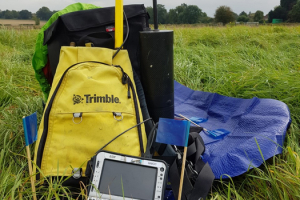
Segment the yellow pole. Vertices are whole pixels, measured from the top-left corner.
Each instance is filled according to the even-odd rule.
[[[119,48],[122,44],[123,42],[123,0],[116,0],[115,3],[115,48]]]

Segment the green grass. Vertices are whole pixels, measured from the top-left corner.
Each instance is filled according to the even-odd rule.
[[[288,27],[274,26],[246,27],[242,26],[214,28],[206,27],[201,28],[193,27],[185,28],[179,27],[166,27],[174,29],[175,35],[174,55],[175,73],[175,80],[193,89],[217,93],[228,96],[242,98],[251,98],[255,97],[276,99],[285,102],[291,111],[292,123],[286,137],[283,153],[265,162],[261,167],[251,170],[242,176],[231,179],[216,181],[209,197],[213,199],[300,199],[300,151],[299,147],[300,99],[300,26]],[[35,79],[34,72],[31,66],[31,59],[34,51],[35,41],[38,31],[34,30],[18,31],[0,29],[0,164],[0,199],[18,199],[21,192],[23,199],[33,199],[27,169],[27,161],[24,150],[17,154],[24,145],[24,141],[22,125],[22,116],[38,111],[38,118],[41,119],[42,109],[42,94],[38,83]],[[61,186],[60,182],[53,182],[49,188],[36,187],[39,194],[43,194],[46,199],[56,199],[61,194],[69,195],[68,189]],[[25,170],[14,162],[14,157]]]

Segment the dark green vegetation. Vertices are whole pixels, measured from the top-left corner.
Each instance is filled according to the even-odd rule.
[[[215,13],[215,21],[218,22],[222,22],[224,24],[228,24],[226,23],[233,22],[234,20],[234,15],[230,7],[226,6],[222,6],[218,7]]]
[[[281,0],[280,3],[280,5],[276,7],[268,13],[268,21],[271,23],[273,19],[282,19],[283,21],[292,22],[300,22],[300,1],[294,0]]]
[[[165,27],[175,31],[174,61],[175,67],[175,80],[193,89],[218,93],[229,96],[243,98],[251,98],[255,96],[261,98],[271,98],[281,100],[289,106],[293,121],[286,137],[283,154],[266,161],[264,165],[236,178],[224,181],[216,180],[209,199],[300,199],[300,151],[299,147],[300,103],[300,27],[292,27],[270,26],[253,28],[241,26],[237,27],[208,28],[186,28],[185,27]],[[24,139],[22,125],[22,116],[38,111],[39,121],[42,113],[42,94],[35,78],[31,63],[37,31],[33,30],[20,31],[0,29],[0,169],[0,199],[18,199],[20,194],[25,199],[32,199],[30,180],[28,176],[26,154],[24,150],[19,153],[24,144]],[[68,195],[68,191],[56,182],[52,182],[48,188],[37,186],[37,193],[44,195],[45,199],[57,199],[60,194]],[[19,166],[13,159],[17,160]]]
[[[159,3],[157,7],[158,17],[158,23],[161,24],[189,24],[204,23],[208,23],[213,22],[213,19],[207,16],[207,14],[201,10],[198,6],[194,5],[188,5],[184,3],[179,6],[173,9],[170,9],[168,13],[164,5],[160,4]],[[150,16],[149,24],[153,24],[153,9],[152,7],[148,7],[146,8]]]
[[[0,18],[7,19],[31,19],[32,17],[32,13],[30,11],[26,10],[17,11],[15,10],[9,11],[11,10],[6,10],[1,12],[0,13]]]
[[[5,19],[34,19],[38,18],[42,20],[47,20],[56,12],[58,12],[54,10],[52,11],[47,7],[41,7],[36,13],[36,15],[33,15],[30,11],[26,10],[17,11],[15,10],[5,10],[1,11],[0,9],[0,18]]]

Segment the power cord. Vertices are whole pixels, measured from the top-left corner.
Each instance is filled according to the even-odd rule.
[[[135,124],[137,125],[133,126],[130,128],[121,133],[111,140],[96,152],[97,155],[99,152],[100,152],[107,146],[119,137],[130,130],[148,121],[152,119],[153,118],[149,118],[145,120],[144,121],[139,123],[140,124]]]

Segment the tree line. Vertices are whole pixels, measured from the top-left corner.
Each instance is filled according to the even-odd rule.
[[[4,11],[0,11],[0,18],[9,19],[31,19],[32,17],[32,13],[30,11],[26,10],[17,11],[15,10],[9,11],[11,10],[6,10]]]
[[[184,3],[174,9],[170,9],[168,13],[164,5],[158,4],[157,10],[158,14],[158,22],[161,24],[189,24],[204,23],[221,22],[225,24],[229,22],[235,22],[233,21],[244,22],[258,22],[263,23],[264,13],[258,10],[254,13],[250,13],[248,14],[243,11],[239,15],[233,12],[230,7],[226,6],[221,6],[216,10],[215,14],[215,18],[208,17],[206,13],[201,10],[198,6],[194,5],[188,5]],[[146,7],[150,17],[149,24],[153,23],[153,7]]]
[[[204,23],[208,23],[213,22],[213,18],[208,17],[206,13],[201,10],[198,6],[194,5],[188,5],[184,3],[179,6],[173,9],[170,9],[169,12],[167,10],[164,5],[160,4],[157,5],[158,21],[159,24],[189,24]],[[147,10],[150,16],[149,24],[153,24],[153,8],[151,7],[146,7]]]
[[[300,22],[300,0],[281,0],[280,5],[275,7],[273,11],[272,9],[264,18],[264,14],[263,12],[258,10],[254,13],[249,12],[251,13],[247,14],[245,11],[241,12],[238,16],[236,13],[232,12],[231,8],[227,6],[221,6],[216,10],[215,15],[215,22],[221,22],[224,24],[231,22],[237,21],[240,22],[258,22],[263,23],[267,21],[267,22],[272,23],[274,19],[278,19],[283,21],[284,22]]]
[[[38,18],[42,20],[47,20],[56,12],[58,12],[54,10],[52,11],[47,7],[42,7],[34,14],[27,10],[15,11],[17,10],[7,10],[1,11],[0,9],[0,18],[5,19],[31,19]]]
[[[249,12],[248,14],[243,11],[239,14],[233,12],[230,7],[226,6],[221,6],[216,9],[215,13],[214,18],[208,17],[207,14],[195,5],[182,4],[174,9],[170,9],[168,13],[164,5],[158,4],[157,10],[158,14],[158,22],[161,24],[188,24],[220,22],[224,24],[231,22],[244,22],[242,23],[251,22],[256,22],[263,23],[268,22],[272,23],[273,19],[281,19],[285,22],[300,22],[300,0],[280,0],[280,6],[275,7],[274,12],[272,9],[265,17],[263,11],[258,10],[254,13]],[[146,7],[150,17],[149,23],[153,23],[153,7]]]

